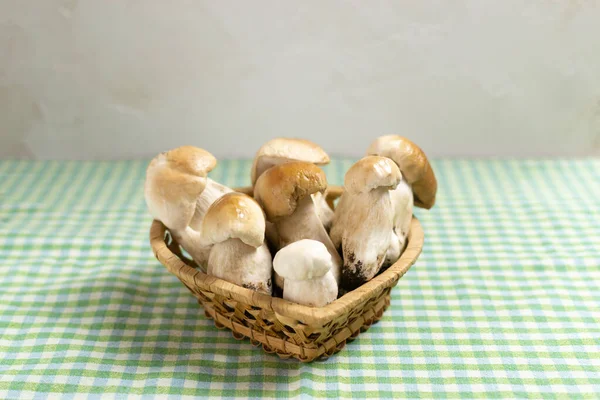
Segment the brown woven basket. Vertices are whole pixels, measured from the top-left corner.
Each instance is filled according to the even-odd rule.
[[[276,353],[282,358],[293,357],[301,361],[308,362],[320,358],[326,358],[342,349],[347,341],[351,340],[381,318],[383,313],[390,303],[390,291],[421,254],[424,238],[420,223],[413,216],[407,247],[399,260],[386,270],[358,288],[346,294],[327,306],[320,308],[308,307],[247,289],[206,274],[196,268],[194,262],[182,255],[179,245],[168,235],[165,226],[159,221],[153,221],[150,232],[150,242],[156,258],[187,287],[204,307],[206,317],[213,319],[217,328],[229,328],[236,339],[249,338],[254,345],[261,345],[267,353]],[[342,191],[341,187],[329,187],[327,197],[331,206]],[[249,187],[237,190],[249,194]]]

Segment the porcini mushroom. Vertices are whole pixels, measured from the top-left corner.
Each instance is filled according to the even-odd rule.
[[[179,244],[184,248],[201,267],[205,266],[210,248],[202,239],[200,231],[189,226],[195,214],[197,200],[207,185],[207,175],[216,165],[216,160],[214,156],[205,150],[191,146],[184,146],[157,155],[150,163],[147,169],[144,191],[147,206],[152,216],[163,223],[170,231]]]
[[[414,143],[408,139],[397,135],[386,135],[378,138],[372,142],[367,151],[367,155],[376,155],[390,158],[397,164],[403,176],[402,180],[396,188],[390,192],[394,209],[394,229],[399,241],[400,253],[403,249],[408,235],[413,212],[413,206],[429,209],[434,206],[437,189],[437,182],[432,168],[424,152]],[[391,253],[388,257],[386,264],[395,262],[394,256],[395,250],[390,248]]]
[[[261,174],[273,166],[294,161],[301,161],[311,163],[317,165],[325,165],[329,163],[330,159],[327,153],[318,145],[310,141],[302,139],[286,138],[275,138],[263,144],[257,152],[251,170],[251,180],[253,187]],[[313,196],[319,217],[326,229],[329,230],[333,217],[333,211],[327,203],[323,193],[317,191]]]
[[[346,173],[344,183],[344,191],[335,210],[335,215],[331,231],[331,238],[335,246],[342,249],[343,256],[342,279],[342,287],[349,290],[354,289],[375,276],[383,264],[393,236],[393,216],[394,210],[391,203],[390,190],[396,188],[402,176],[396,164],[388,158],[375,156],[367,156],[355,163]]]
[[[278,251],[273,260],[273,266],[278,275],[284,277],[283,298],[304,305],[316,307],[322,307],[334,301],[338,294],[338,286],[332,272],[333,263],[331,255],[323,243],[314,240],[304,239],[290,244]]]
[[[272,274],[272,262],[271,255],[264,241],[265,229],[265,220],[263,212],[255,200],[245,194],[233,192],[223,195],[209,207],[202,222],[202,235],[212,247],[209,254],[207,273],[238,285],[260,292],[271,294],[272,290],[271,278]]]
[[[332,272],[337,281],[339,281],[341,265],[342,261],[318,216],[314,201],[311,195],[325,190],[327,186],[325,174],[320,168],[313,164],[305,162],[290,162],[271,167],[258,178],[254,187],[254,196],[265,212],[267,220],[274,223],[276,231],[279,237],[279,249],[302,239],[311,239],[323,243],[331,255],[333,264]],[[276,276],[276,284],[281,288],[282,281]]]

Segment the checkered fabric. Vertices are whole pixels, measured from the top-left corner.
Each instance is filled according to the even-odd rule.
[[[52,162],[0,161],[0,399],[50,398],[197,397],[393,398],[412,397],[459,398],[525,397],[600,398],[600,160],[508,161],[437,160],[433,163],[440,184],[437,206],[429,212],[417,210],[427,238],[423,254],[392,292],[392,304],[381,321],[328,361],[305,364],[268,355],[246,342],[234,340],[228,331],[217,330],[185,287],[154,259],[147,239],[151,220],[144,205],[142,188],[147,161],[111,162]],[[211,177],[231,186],[249,183],[249,161],[222,161]],[[340,184],[352,160],[336,160],[325,169],[331,183]]]

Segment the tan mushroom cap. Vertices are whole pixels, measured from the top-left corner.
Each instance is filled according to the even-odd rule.
[[[399,166],[404,178],[412,187],[416,206],[428,209],[434,207],[437,189],[437,181],[433,170],[425,154],[420,147],[408,139],[397,135],[388,135],[377,138],[369,147],[366,154],[384,156],[392,159]]]
[[[190,174],[204,176],[216,166],[217,162],[216,158],[212,154],[205,150],[194,146],[182,146],[164,153],[167,160],[174,168]]]
[[[264,171],[272,166],[291,161],[300,161],[312,163],[318,165],[324,165],[329,163],[330,159],[327,153],[318,145],[308,140],[289,138],[276,138],[264,143],[257,152],[252,165],[251,174],[252,185],[255,184],[258,178]]]
[[[327,182],[325,174],[319,167],[314,164],[306,162],[290,162],[272,167],[260,175],[255,185],[254,192],[254,197],[263,208],[266,214],[268,220],[272,222],[279,218],[291,215],[295,210],[299,201],[305,197],[318,192],[323,192],[327,187]]]
[[[202,236],[212,244],[224,242],[229,239],[238,239],[250,246],[257,248],[263,244],[265,232],[265,218],[262,210],[256,201],[249,196],[241,193],[233,192],[222,196],[210,206],[204,218],[202,228]]]
[[[344,183],[344,188],[351,194],[355,194],[367,192],[377,188],[385,188],[394,189],[402,179],[402,175],[397,165],[389,158],[378,156],[366,156],[350,167],[345,176]]]
[[[205,150],[191,146],[184,146],[157,155],[150,163],[146,172],[146,178],[144,191],[147,204],[154,217],[160,220],[171,229],[184,229],[193,215],[196,200],[206,186],[206,176],[215,166],[217,162],[214,156]]]

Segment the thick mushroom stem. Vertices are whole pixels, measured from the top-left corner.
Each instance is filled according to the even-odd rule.
[[[333,221],[334,216],[334,212],[329,206],[326,200],[325,193],[318,192],[311,195],[314,201],[318,216],[326,231],[329,232]]]
[[[313,198],[309,195],[299,200],[298,204],[294,212],[289,216],[280,218],[275,222],[279,236],[279,247],[282,248],[291,243],[304,239],[310,239],[318,241],[325,245],[332,258],[333,265],[332,272],[337,282],[339,283],[342,260],[319,218]]]
[[[414,197],[411,186],[404,179],[398,184],[397,188],[390,191],[391,198],[394,209],[394,230],[400,242],[400,249],[404,248],[406,239],[408,235],[413,214],[414,201]]]
[[[407,239],[413,214],[413,205],[414,207],[413,193],[410,185],[403,179],[394,190],[390,190],[390,194],[392,205],[394,209],[394,231],[392,234],[392,241],[388,250],[384,264],[381,268],[386,268],[395,263],[405,249]]]
[[[301,304],[314,307],[322,307],[330,303],[336,299],[338,294],[338,288],[336,280],[331,270],[323,276],[307,280],[297,281],[290,279],[285,279],[283,294],[284,299]]]
[[[272,292],[272,284],[271,280],[272,268],[272,262],[271,255],[265,243],[257,248],[246,244],[237,238],[233,238],[222,242],[214,244],[210,251],[207,273],[214,276],[243,287],[270,295]]]
[[[345,191],[338,205],[337,215],[339,219],[335,221],[331,231],[331,238],[335,246],[343,249],[342,286],[346,289],[351,290],[356,288],[374,277],[380,269],[384,261],[392,239],[393,223],[393,210],[388,188],[382,187],[366,192],[351,194]]]
[[[397,261],[404,249],[401,246],[401,241],[393,230],[391,233],[390,245],[386,253],[386,256],[383,264],[381,270],[387,269],[389,267]]]

